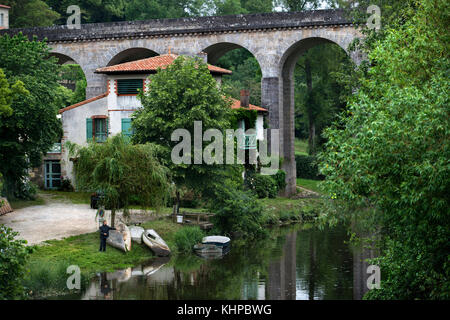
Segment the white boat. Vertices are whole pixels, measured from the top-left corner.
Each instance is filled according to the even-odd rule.
[[[171,253],[170,249],[163,239],[152,229],[148,229],[143,233],[142,238],[144,243],[158,256],[167,256]]]
[[[116,248],[125,252],[132,250],[131,249],[131,234],[129,229],[126,225],[122,223],[118,223],[116,229],[117,230],[110,230],[109,233],[109,237],[108,237],[106,242],[110,245]]]
[[[137,226],[129,226],[129,228],[131,235],[131,240],[137,243],[141,244],[142,242],[142,235],[144,232],[145,231],[144,228]]]
[[[229,246],[231,240],[229,237],[221,236],[207,236],[202,239],[202,243],[205,244],[210,245],[214,245],[220,247],[225,247]]]

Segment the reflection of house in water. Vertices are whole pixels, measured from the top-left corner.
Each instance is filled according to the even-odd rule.
[[[296,248],[297,232],[292,232],[287,235],[283,250],[284,254],[280,259],[269,264],[267,288],[267,298],[271,300],[296,300],[296,255],[297,251]]]

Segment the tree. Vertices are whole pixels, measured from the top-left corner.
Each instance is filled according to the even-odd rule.
[[[57,93],[59,85],[58,81],[59,67],[54,58],[50,57],[48,45],[44,42],[30,41],[23,34],[12,36],[6,35],[0,37],[0,64],[9,82],[13,84],[20,80],[29,94],[21,94],[19,99],[14,99],[9,107],[14,111],[11,116],[0,115],[0,170],[4,179],[4,191],[8,197],[28,197],[22,189],[28,175],[27,169],[40,165],[42,154],[45,154],[61,135],[61,123],[56,116],[60,106],[60,99]]]
[[[188,157],[191,164],[176,164],[172,162],[171,151],[178,143],[171,140],[172,133],[177,129],[185,129],[189,131],[191,137],[194,138],[194,121],[202,121],[203,131],[212,128],[223,132],[230,127],[229,118],[231,111],[231,103],[226,97],[211,75],[205,63],[197,59],[180,56],[169,66],[151,77],[151,82],[146,93],[140,95],[143,107],[135,112],[133,122],[134,134],[132,140],[136,143],[153,142],[161,147],[160,155],[164,164],[170,168],[171,178],[177,188],[177,204],[179,204],[181,189],[186,188],[204,194],[211,193],[213,184],[220,183],[219,176],[225,172],[229,166],[216,164],[206,165],[194,165],[194,154],[184,150],[184,156]],[[203,150],[206,144],[203,140],[201,144]],[[191,141],[187,142],[192,145]]]
[[[11,107],[12,102],[16,99],[20,99],[20,95],[25,95],[29,93],[24,87],[23,82],[18,81],[10,87],[10,85],[2,69],[0,67],[0,116],[4,116],[7,117],[13,115],[13,110]]]
[[[10,23],[11,27],[16,28],[32,27],[43,26],[51,26],[60,18],[60,14],[52,10],[44,1],[40,0],[3,0],[2,3],[11,7],[10,12]]]
[[[335,73],[350,65],[350,60],[345,51],[335,44],[323,44],[310,49],[301,57],[297,63],[294,75],[295,79],[295,88],[296,136],[304,137],[308,137],[309,154],[315,154],[320,148],[322,143],[324,142],[321,136],[323,130],[331,124],[345,107],[346,103],[341,98],[348,89],[339,82]]]
[[[326,151],[320,156],[322,173],[326,176],[324,187],[335,200],[333,204],[340,207],[364,208],[351,213],[341,210],[328,213],[328,220],[342,219],[347,220],[352,218],[366,221],[372,232],[381,231],[381,255],[373,262],[380,266],[383,277],[380,290],[371,290],[366,298],[389,299],[449,299],[449,276],[450,272],[448,240],[450,236],[449,212],[450,168],[447,161],[450,157],[449,77],[449,45],[447,28],[449,19],[450,5],[446,0],[426,0],[416,4],[418,8],[409,21],[402,21],[395,27],[385,31],[385,38],[377,41],[368,55],[371,67],[362,81],[358,92],[349,102],[348,114],[326,133],[328,140]],[[369,217],[365,217],[367,207],[371,208]]]
[[[32,249],[25,246],[26,242],[27,241],[15,239],[18,233],[3,225],[0,225],[0,300],[8,300],[24,298],[25,294],[22,282],[26,272],[26,264],[28,256]]]
[[[110,138],[104,143],[90,143],[86,148],[68,142],[69,154],[75,158],[74,165],[74,172],[76,185],[79,190],[92,191],[101,190],[104,194],[104,199],[102,204],[112,209],[111,223],[114,227],[116,210],[123,208],[127,210],[132,199],[139,199],[142,206],[147,207],[152,206],[158,208],[165,203],[166,197],[170,188],[167,178],[167,169],[159,163],[155,155],[156,147],[150,144],[138,145],[129,144],[120,134]]]

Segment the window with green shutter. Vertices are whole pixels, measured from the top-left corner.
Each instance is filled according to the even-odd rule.
[[[93,119],[89,118],[87,118],[86,121],[86,139],[88,142],[92,141],[93,137]]]
[[[95,133],[95,141],[99,143],[104,142],[106,141],[107,135],[107,119],[103,118],[96,118],[94,123]]]
[[[138,90],[142,90],[143,88],[143,84],[144,80],[142,79],[119,79],[121,80],[117,80],[117,84],[118,94],[121,95],[133,95],[138,94]]]
[[[122,121],[122,133],[124,137],[128,140],[130,139],[133,133],[132,128],[132,119],[128,118],[123,118]]]

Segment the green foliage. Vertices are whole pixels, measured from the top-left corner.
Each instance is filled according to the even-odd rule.
[[[286,186],[286,172],[282,170],[278,170],[276,174],[272,176],[271,176],[275,182],[277,187],[278,192],[279,191],[284,190],[284,189]]]
[[[211,203],[211,208],[216,214],[211,218],[214,225],[221,233],[230,234],[231,232],[240,233],[246,237],[260,237],[266,235],[266,230],[263,229],[264,219],[261,206],[251,191],[246,191],[235,188],[228,183],[224,183],[222,186],[218,186],[215,192],[216,196],[215,201]]]
[[[361,83],[361,87],[350,103],[348,113],[337,125],[326,132],[328,140],[326,151],[320,156],[322,173],[327,177],[324,183],[325,190],[336,199],[333,203],[337,208],[348,207],[370,207],[375,210],[371,217],[372,229],[382,229],[382,253],[377,261],[382,269],[383,278],[380,290],[371,290],[367,298],[426,299],[449,299],[449,269],[448,240],[450,236],[448,191],[450,187],[450,168],[447,161],[450,157],[449,77],[449,40],[448,27],[450,4],[444,0],[426,0],[414,3],[418,8],[409,21],[402,21],[385,32],[385,37],[378,39],[369,54],[371,67]],[[347,219],[351,217],[341,210],[329,213],[330,219]]]
[[[159,154],[164,164],[170,168],[171,178],[175,183],[178,189],[185,188],[206,195],[211,193],[215,184],[220,184],[220,176],[227,175],[232,166],[214,164],[210,165],[194,165],[194,153],[188,154],[192,164],[174,164],[171,158],[171,149],[180,142],[171,141],[172,133],[177,129],[183,128],[189,131],[191,135],[190,145],[193,146],[194,132],[194,121],[202,121],[203,131],[213,128],[223,132],[230,127],[229,116],[231,112],[230,101],[224,98],[224,94],[210,74],[206,64],[199,60],[181,56],[175,60],[172,65],[152,76],[152,80],[146,93],[140,95],[144,107],[135,112],[133,124],[134,132],[133,141],[139,143],[151,142],[159,145]],[[202,150],[211,143],[203,142]]]
[[[21,94],[19,99],[14,99],[10,107],[13,111],[12,115],[7,117],[0,115],[0,171],[5,179],[4,188],[8,196],[22,196],[16,193],[25,182],[28,174],[27,169],[41,164],[41,156],[48,151],[53,144],[62,135],[61,123],[56,117],[60,102],[57,92],[59,86],[58,82],[59,68],[54,59],[49,56],[49,48],[45,42],[29,41],[27,37],[20,34],[12,37],[5,35],[0,38],[0,64],[9,82],[13,84],[20,80],[29,94]]]
[[[10,12],[10,16],[9,20],[11,29],[12,28],[36,27],[41,26],[49,26],[53,25],[56,20],[60,18],[60,14],[52,10],[47,4],[45,0],[3,0],[1,4],[7,5],[11,7]]]
[[[81,147],[68,142],[69,152],[75,158],[74,167],[74,172],[77,189],[84,191],[91,191],[102,190],[105,196],[104,205],[113,209],[113,213],[122,204],[127,208],[133,195],[139,197],[145,206],[153,206],[157,208],[164,204],[169,188],[167,177],[167,169],[161,165],[155,156],[155,148],[152,144],[138,145],[130,145],[120,134],[110,138],[104,143],[91,143],[86,147]],[[114,215],[112,219],[114,224]]]
[[[296,168],[297,178],[309,179],[320,180],[324,177],[320,175],[317,163],[317,160],[315,156],[310,156],[298,154],[296,156],[295,154]]]
[[[26,241],[14,239],[19,234],[4,225],[0,225],[0,300],[4,300],[19,299],[24,297],[24,288],[22,284],[22,280],[25,275],[26,271],[25,265],[30,252],[30,249],[26,247]]]
[[[0,116],[4,116],[7,117],[12,115],[13,111],[11,105],[14,99],[18,99],[22,95],[28,94],[28,91],[24,87],[23,82],[19,81],[12,85],[10,85],[2,69],[0,67]]]
[[[276,198],[278,189],[277,184],[274,179],[270,176],[257,173],[249,173],[245,180],[247,188],[253,192],[258,198]]]
[[[192,252],[194,244],[200,243],[205,235],[203,231],[197,226],[187,226],[189,227],[184,227],[175,233],[174,239],[178,252],[184,253],[188,253]]]

